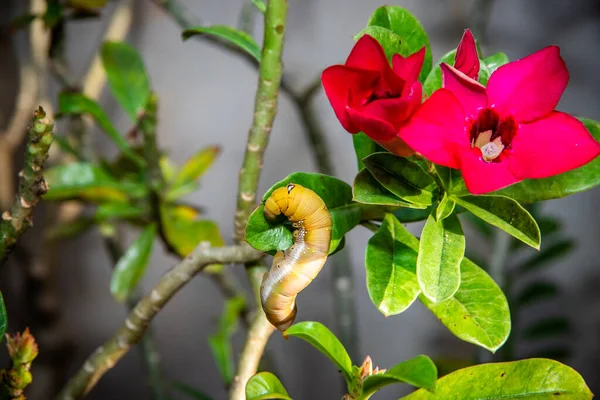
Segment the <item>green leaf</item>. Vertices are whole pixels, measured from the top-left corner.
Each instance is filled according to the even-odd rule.
[[[246,386],[246,400],[282,399],[287,400],[291,400],[285,388],[276,376],[269,372],[261,372],[251,377]]]
[[[6,309],[4,302],[4,300],[1,291],[0,293],[0,343],[1,343],[5,336],[8,324],[8,321]]]
[[[266,12],[266,8],[267,8],[266,4],[264,0],[252,0],[252,4],[262,13],[265,14]]]
[[[72,115],[89,114],[114,143],[121,152],[140,167],[145,167],[146,161],[132,149],[125,138],[119,133],[100,106],[96,102],[80,93],[72,92],[62,92],[59,96],[59,112],[62,114]]]
[[[521,336],[526,339],[542,339],[569,334],[571,330],[569,321],[563,317],[551,317],[537,322],[523,330]]]
[[[423,209],[401,208],[393,212],[393,213],[400,222],[405,223],[416,222],[426,220],[433,210],[433,206]]]
[[[120,202],[114,203],[104,203],[99,205],[96,210],[95,217],[96,220],[103,221],[109,219],[129,219],[142,217],[143,215],[150,211],[138,205]]]
[[[562,174],[547,178],[539,179],[528,179],[493,193],[513,198],[520,203],[533,203],[545,200],[560,198],[588,190],[599,185],[600,185],[600,157],[597,157],[586,165]],[[600,122],[589,119],[579,118],[597,141],[600,140]]]
[[[540,301],[557,296],[559,293],[559,289],[557,285],[552,282],[538,281],[530,284],[526,287],[516,299],[515,302],[517,304],[521,307],[537,303]]]
[[[541,251],[520,265],[519,270],[523,273],[535,270],[551,262],[556,262],[557,259],[567,254],[574,248],[575,244],[572,240],[567,239],[553,244],[547,248],[542,247]]]
[[[383,152],[386,150],[371,139],[363,132],[360,132],[352,135],[355,152],[357,159],[358,169],[360,170],[365,167],[362,161],[363,159],[373,153],[378,152]]]
[[[501,347],[509,336],[511,325],[510,314],[507,300],[502,291],[486,272],[465,257],[461,264],[461,281],[459,289],[452,298],[440,303],[433,303],[422,295],[418,297],[421,301],[438,319],[444,325],[456,336],[461,340],[478,345],[490,351],[494,352]]]
[[[423,92],[426,97],[430,97],[432,93],[442,87],[442,72],[440,66],[440,64],[444,62],[450,65],[454,65],[456,54],[456,49],[443,55],[438,61],[429,73],[426,78],[423,85]]]
[[[150,80],[141,57],[135,48],[124,42],[120,42],[106,41],[101,48],[101,57],[103,65],[107,75],[108,84],[112,94],[120,105],[127,113],[132,121],[136,121],[144,110],[151,92]]]
[[[167,189],[167,192],[165,196],[165,201],[174,201],[194,192],[199,189],[200,185],[197,181],[193,181],[177,186],[173,186]]]
[[[480,61],[480,69],[478,75],[478,79],[477,79],[482,85],[487,86],[491,72],[485,63],[481,60]]]
[[[481,219],[505,231],[516,238],[536,249],[539,249],[541,240],[539,228],[536,222],[530,214],[516,201],[510,198],[502,196],[466,196],[462,197],[453,197],[457,204],[463,207]]]
[[[405,243],[416,240],[399,222],[393,215],[388,214],[384,219],[379,231],[372,236],[368,242],[365,257],[367,290],[374,305],[386,316],[398,314],[407,309],[416,299],[420,292],[420,288],[415,275],[416,271],[417,252]]]
[[[508,63],[509,59],[507,55],[502,52],[498,52],[483,59],[483,62],[487,67],[491,75],[494,71],[498,68],[503,65]]]
[[[98,202],[112,201],[113,202],[125,202],[129,196],[134,197],[140,197],[146,195],[146,189],[145,185],[126,181],[117,181],[103,169],[92,164],[81,162],[60,165],[47,170],[45,174],[45,178],[49,185],[49,191],[43,198],[47,200],[62,200],[76,198],[81,198],[89,201]]]
[[[125,302],[131,292],[136,286],[143,276],[148,264],[150,257],[152,248],[156,234],[156,226],[152,224],[142,231],[140,235],[119,260],[116,265],[111,279],[110,290],[114,297],[120,302]]]
[[[231,27],[223,25],[215,25],[206,27],[200,26],[184,30],[181,37],[185,40],[193,36],[200,35],[208,35],[216,37],[223,40],[228,43],[243,50],[254,58],[260,62],[261,58],[261,48],[250,35],[242,31],[237,30]]]
[[[573,369],[556,361],[547,359],[531,359],[513,362],[482,364],[456,371],[439,379],[434,393],[421,389],[401,399],[404,400],[477,400],[500,399],[529,399],[533,400],[552,399],[579,400],[592,399],[592,394],[581,376]]]
[[[368,35],[377,40],[381,45],[386,55],[387,59],[391,62],[393,55],[398,54],[407,53],[406,46],[400,36],[391,30],[380,26],[368,26],[352,38],[357,42],[363,35]]]
[[[209,345],[218,369],[225,384],[230,385],[233,381],[235,373],[235,364],[232,347],[231,340],[232,335],[236,332],[238,324],[238,320],[241,312],[246,308],[246,303],[244,297],[234,297],[226,301],[223,313],[219,323],[219,328],[217,332],[209,337]]]
[[[213,400],[213,398],[201,391],[183,382],[179,381],[169,381],[169,387],[176,390],[181,393],[184,394],[190,398],[197,400]]]
[[[291,182],[301,185],[315,192],[326,204],[331,215],[333,225],[331,243],[329,253],[333,252],[340,243],[344,235],[360,222],[361,212],[359,205],[352,202],[352,188],[346,183],[333,177],[321,174],[300,172],[295,172],[272,186],[263,197],[261,204],[251,215],[248,222],[245,239],[251,246],[260,251],[273,253],[277,250],[285,250],[293,244],[292,233],[284,224],[274,224],[267,221],[264,216],[264,203],[275,189],[285,186]]]
[[[202,149],[195,154],[186,161],[175,175],[172,184],[173,187],[184,185],[190,182],[193,182],[199,179],[210,167],[214,162],[221,151],[220,146],[210,146]]]
[[[67,222],[55,224],[50,227],[45,232],[45,238],[48,240],[59,240],[73,237],[78,236],[82,234],[94,226],[95,222],[96,222],[94,218],[86,217],[80,217],[74,220]]]
[[[363,396],[369,396],[379,390],[383,387],[391,384],[400,383],[407,383],[419,388],[424,388],[430,391],[434,391],[437,378],[437,368],[431,359],[423,354],[401,363],[389,369],[383,374],[378,374],[367,377],[363,383]]]
[[[457,217],[453,215],[441,221],[437,221],[430,214],[422,233],[417,261],[416,271],[419,285],[423,293],[427,298],[435,303],[440,303],[452,297],[458,289],[461,281],[460,272],[460,266],[465,250],[465,239],[460,222]]]
[[[445,191],[443,197],[439,203],[436,209],[435,219],[438,221],[441,221],[447,218],[451,215],[455,208],[456,203],[448,196]]]
[[[442,182],[444,188],[447,193],[452,195],[459,196],[470,195],[470,193],[467,189],[460,170],[455,169],[442,166],[438,165],[435,165],[435,169],[439,177]]]
[[[376,180],[384,187],[392,193],[405,201],[424,208],[432,204],[433,198],[437,190],[437,185],[431,176],[427,173],[417,164],[410,161],[403,157],[399,157],[389,153],[374,153],[363,160],[366,167]]]
[[[44,22],[46,28],[51,29],[55,27],[64,17],[63,13],[64,9],[63,5],[57,1],[48,2],[46,11],[42,18]]]
[[[297,337],[306,341],[329,358],[338,368],[342,373],[349,384],[353,382],[352,363],[350,358],[344,347],[334,334],[328,328],[322,324],[317,322],[306,321],[297,323],[293,325],[285,331],[285,335]]]
[[[355,178],[353,186],[353,200],[359,203],[364,204],[389,206],[393,207],[398,206],[413,207],[412,204],[400,199],[380,184],[371,174],[368,169],[364,168],[359,172]]]
[[[432,65],[432,55],[428,37],[426,32],[416,17],[407,10],[401,7],[395,6],[381,6],[371,16],[367,25],[368,27],[377,26],[389,29],[399,35],[403,43],[401,55],[406,57],[420,50],[421,48],[426,47],[426,51],[425,60],[419,78],[422,83],[430,72]]]

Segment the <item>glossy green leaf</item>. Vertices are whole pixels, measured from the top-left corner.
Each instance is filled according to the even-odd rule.
[[[117,202],[125,202],[128,197],[140,197],[145,195],[146,191],[145,185],[124,181],[118,181],[101,168],[89,163],[81,162],[60,165],[48,169],[45,174],[45,178],[49,185],[49,191],[43,198],[47,200],[62,200],[76,198],[81,198],[89,201],[98,202],[110,201]]]
[[[426,220],[433,210],[433,206],[423,209],[401,208],[392,212],[400,222],[405,223],[416,222]]]
[[[80,93],[74,92],[62,92],[59,96],[59,112],[62,114],[72,115],[87,114],[91,116],[102,130],[106,133],[113,142],[122,153],[134,162],[140,167],[146,166],[145,160],[132,149],[127,141],[114,126],[100,106],[93,100]]]
[[[439,379],[434,393],[421,389],[401,399],[404,400],[480,400],[503,399],[523,399],[536,400],[549,399],[582,400],[591,399],[593,396],[583,379],[575,370],[554,360],[544,359],[531,359],[514,362],[482,364],[456,371]]]
[[[76,219],[72,221],[62,223],[58,223],[51,226],[45,231],[45,238],[48,240],[59,240],[79,236],[94,226],[95,222],[96,222],[94,218],[80,216]]]
[[[502,346],[508,337],[511,329],[511,319],[507,300],[502,291],[491,278],[488,274],[468,259],[464,258],[461,264],[461,281],[459,289],[452,298],[440,303],[433,303],[422,295],[418,297],[421,301],[437,318],[443,324],[456,336],[462,340],[479,346],[494,352]]]
[[[127,113],[132,121],[136,121],[145,108],[147,102],[151,92],[150,80],[141,57],[135,48],[126,43],[122,42],[107,41],[102,45],[101,52],[102,63],[107,75],[107,80],[111,92],[119,104]]]
[[[365,257],[367,290],[374,305],[386,316],[398,314],[407,309],[416,299],[420,292],[419,285],[415,275],[416,271],[417,252],[406,244],[414,238],[400,223],[393,215],[387,214],[378,232],[370,238],[367,245]]]
[[[116,264],[111,278],[110,289],[113,296],[120,302],[125,302],[131,292],[137,285],[140,280],[143,276],[147,268],[156,234],[156,226],[153,224],[145,228],[140,235],[126,251]]]
[[[508,63],[509,59],[507,55],[503,52],[499,52],[484,58],[483,61],[487,67],[490,72],[490,74],[492,73],[498,68],[503,65]]]
[[[455,169],[442,166],[438,165],[435,165],[435,169],[439,177],[442,182],[444,188],[447,193],[452,195],[459,196],[470,195],[470,193],[467,189],[460,170]]]
[[[0,343],[1,343],[5,336],[8,324],[8,321],[6,309],[4,302],[4,300],[1,291],[0,293]]]
[[[277,399],[291,400],[286,390],[283,385],[276,376],[269,372],[260,372],[249,379],[248,383],[246,385],[246,400],[254,400]]]
[[[561,257],[571,252],[575,245],[573,241],[569,239],[566,239],[559,242],[555,243],[548,247],[542,247],[541,251],[520,265],[519,270],[520,268],[521,273],[532,271],[549,264],[557,261]]]
[[[577,193],[585,191],[600,185],[600,156],[582,167],[548,178],[538,179],[528,179],[493,193],[513,198],[520,203],[533,203],[546,200],[565,197]],[[600,141],[600,122],[589,119],[581,118],[581,120],[597,141]]]
[[[363,383],[363,396],[369,396],[385,386],[398,383],[407,383],[413,386],[426,389],[430,391],[434,391],[437,378],[437,368],[431,359],[423,354],[406,361],[386,370],[385,374],[378,374],[367,377]]]
[[[567,336],[571,331],[570,323],[566,318],[558,316],[559,317],[550,317],[536,322],[522,330],[521,336],[526,339],[541,339],[552,338],[558,336]]]
[[[360,170],[365,167],[362,161],[363,159],[373,153],[378,152],[383,152],[386,150],[371,139],[363,132],[360,132],[352,135],[355,152],[357,158],[358,170]]]
[[[262,13],[264,14],[266,11],[266,2],[263,0],[252,0],[252,4]]]
[[[366,167],[376,180],[384,187],[392,193],[405,201],[425,208],[432,203],[437,187],[433,178],[418,165],[403,157],[399,157],[390,153],[374,153],[363,160]]]
[[[455,208],[456,204],[445,192],[442,199],[438,204],[436,209],[435,218],[437,221],[441,221],[447,218],[451,215]]]
[[[217,365],[220,374],[225,384],[230,385],[233,381],[235,373],[235,364],[231,340],[232,335],[236,332],[238,324],[238,320],[241,312],[246,308],[246,303],[244,297],[235,297],[227,300],[219,324],[219,328],[217,332],[209,337],[209,345],[212,353]]]
[[[466,196],[462,197],[454,197],[456,203],[471,212],[476,216],[489,223],[505,231],[511,235],[527,244],[535,249],[539,249],[541,240],[539,228],[536,222],[530,214],[516,201],[510,198],[502,196]]]
[[[376,9],[371,16],[367,25],[368,27],[377,26],[389,29],[399,35],[403,43],[401,55],[406,57],[420,50],[421,48],[426,47],[426,53],[424,63],[419,78],[422,83],[430,72],[432,65],[432,55],[428,37],[426,32],[416,17],[407,10],[398,6],[383,6]]]
[[[101,204],[97,207],[95,215],[95,219],[101,221],[109,219],[123,219],[138,218],[144,216],[150,210],[147,210],[143,207],[128,203],[117,202],[115,203],[105,203]]]
[[[518,296],[516,297],[515,302],[517,304],[521,307],[537,303],[543,300],[555,297],[559,294],[559,289],[557,285],[553,282],[541,281],[537,281],[539,282],[534,282],[526,286]]]
[[[169,381],[169,387],[185,395],[189,398],[197,400],[213,400],[213,398],[196,388],[183,382],[179,381]]]
[[[452,50],[447,53],[443,55],[433,67],[427,76],[423,84],[423,92],[426,97],[430,97],[432,93],[442,87],[442,72],[440,66],[441,63],[446,63],[450,65],[454,65],[456,54],[456,50]]]
[[[359,172],[355,178],[353,186],[353,200],[359,203],[374,205],[406,207],[415,207],[412,204],[400,199],[380,184],[371,174],[368,169],[364,168]]]
[[[184,30],[181,37],[185,40],[191,37],[198,35],[208,35],[216,37],[243,50],[254,58],[260,62],[261,58],[261,48],[250,35],[245,32],[235,29],[229,26],[221,25],[216,25],[212,26],[199,26]]]
[[[460,272],[460,265],[464,257],[465,247],[465,239],[460,222],[454,214],[443,220],[437,221],[430,214],[421,235],[416,271],[419,285],[423,293],[427,298],[435,303],[440,303],[452,297],[458,289],[461,281]]]
[[[296,172],[273,185],[265,194],[260,205],[250,216],[246,230],[245,240],[255,249],[265,252],[272,252],[289,248],[293,244],[292,233],[283,223],[278,224],[269,222],[264,218],[264,202],[276,188],[285,186],[291,182],[301,185],[313,191],[323,199],[327,206],[332,218],[333,227],[332,232],[332,238],[329,252],[332,253],[340,243],[345,234],[360,223],[361,211],[357,203],[352,203],[352,188],[346,183],[330,176],[314,173]]]
[[[367,35],[372,37],[380,43],[386,55],[387,59],[391,62],[393,55],[397,54],[408,53],[405,43],[400,36],[390,29],[378,26],[368,26],[353,37],[355,41],[358,41],[362,36]]]
[[[210,167],[214,162],[221,151],[220,146],[210,146],[202,149],[191,157],[184,163],[176,174],[171,185],[176,186],[183,185],[192,181],[198,180]]]
[[[350,358],[344,347],[334,334],[325,326],[317,322],[307,321],[294,324],[285,331],[285,335],[297,337],[306,341],[329,358],[339,369],[349,383],[353,381],[352,367],[352,363]]]

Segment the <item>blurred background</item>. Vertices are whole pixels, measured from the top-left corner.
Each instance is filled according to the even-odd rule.
[[[561,225],[562,231],[542,238],[542,250],[552,248],[551,259],[531,261],[536,253],[515,247],[510,252],[505,267],[512,267],[507,290],[515,324],[509,348],[493,357],[453,337],[418,301],[401,315],[385,318],[371,303],[365,285],[364,251],[370,232],[358,226],[347,236],[346,251],[355,282],[358,363],[368,354],[382,369],[422,353],[431,356],[442,370],[475,362],[545,356],[557,358],[580,371],[593,392],[600,393],[600,272],[598,268],[598,245],[600,237],[600,192],[598,188],[582,194],[547,202],[534,209],[538,217]],[[201,189],[185,199],[204,208],[207,216],[218,222],[225,241],[232,243],[237,179],[251,122],[257,71],[229,52],[206,41],[181,41],[181,28],[152,0],[137,0],[134,5],[133,20],[127,40],[140,51],[160,99],[158,141],[178,165],[203,146],[218,145],[223,149],[215,164],[202,178]],[[5,297],[12,333],[29,325],[41,343],[41,355],[34,364],[31,399],[49,399],[95,348],[109,338],[125,319],[125,309],[110,296],[111,262],[97,229],[48,247],[41,245],[41,230],[34,227],[25,235],[24,255],[13,254],[7,267],[0,270],[0,289]],[[600,3],[596,0],[418,0],[389,2],[406,7],[419,18],[429,34],[434,60],[456,46],[465,28],[473,28],[486,56],[502,50],[513,60],[551,44],[558,44],[572,76],[558,109],[600,121]],[[162,369],[170,376],[201,389],[217,400],[227,396],[207,343],[222,309],[222,295],[212,282],[201,275],[177,294],[154,321],[155,340],[160,352]],[[298,93],[316,80],[325,66],[344,62],[353,44],[352,36],[364,28],[371,13],[384,3],[370,0],[291,0],[283,63],[288,81]],[[339,372],[325,357],[300,339],[285,340],[276,332],[267,347],[279,377],[294,399],[336,399],[343,395]],[[316,171],[299,114],[289,96],[282,94],[260,184],[260,196],[275,182],[295,171]],[[10,20],[27,12],[28,1],[4,0],[0,13],[0,131],[9,124],[20,82],[19,65],[28,61],[27,29],[8,34]],[[119,2],[111,1],[98,18],[66,23],[65,53],[76,80],[85,71]],[[336,176],[351,183],[357,171],[351,137],[340,125],[321,90],[311,103],[330,148]],[[88,399],[150,399],[136,348],[101,380]],[[329,262],[314,283],[299,296],[299,320],[321,321],[338,334],[332,295],[332,271]],[[202,23],[238,25],[244,2],[240,0],[180,0]],[[142,284],[146,292],[176,260],[159,245],[154,247],[150,266]],[[473,224],[468,231],[467,248],[484,264],[490,261],[491,243]],[[99,100],[121,132],[130,130],[130,121],[105,90]],[[92,148],[108,157],[115,156],[115,149],[98,130],[91,131]],[[60,82],[48,75],[41,95],[55,107]],[[393,384],[374,397],[393,400],[409,389]],[[257,14],[253,23],[255,38],[262,38],[262,17]],[[234,337],[234,352],[239,353],[245,336],[242,328]],[[52,268],[39,270],[36,261],[52,259]],[[409,224],[412,233],[419,234],[422,224]],[[235,274],[245,282],[243,270],[233,267]],[[20,165],[22,151],[17,151],[14,165]],[[35,221],[46,211],[41,206]],[[0,361],[6,364],[4,349]],[[127,243],[135,236],[128,232]]]

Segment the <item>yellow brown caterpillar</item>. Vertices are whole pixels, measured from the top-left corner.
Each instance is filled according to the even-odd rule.
[[[278,329],[283,332],[293,323],[297,312],[297,307],[295,302],[297,294],[309,285],[321,270],[326,261],[330,245],[332,226],[331,216],[323,200],[314,191],[290,182],[287,186],[276,189],[266,201],[264,207],[264,214],[267,220],[274,220],[278,215],[282,214],[288,218],[294,228],[293,235],[293,245],[284,251],[279,251],[275,254],[271,268],[264,277],[261,287],[261,296],[262,306],[268,320]]]

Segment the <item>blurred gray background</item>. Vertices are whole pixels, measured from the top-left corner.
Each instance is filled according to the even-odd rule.
[[[257,71],[226,51],[204,42],[180,40],[180,28],[150,1],[138,1],[130,42],[141,52],[160,100],[159,142],[179,164],[201,147],[215,143],[223,147],[222,155],[203,179],[201,190],[189,196],[188,201],[206,208],[207,216],[217,220],[227,241],[232,238],[238,173],[251,120]],[[484,53],[503,51],[512,59],[522,57],[550,44],[558,44],[572,76],[558,109],[600,121],[600,2],[593,0],[504,0],[494,2],[485,30]],[[598,259],[600,190],[596,189],[570,198],[546,202],[542,210],[563,220],[566,233],[577,241],[577,249],[542,272],[561,284],[564,289],[560,301],[534,309],[531,313],[565,313],[573,323],[572,354],[566,361],[583,375],[593,391],[600,392],[600,312]],[[60,245],[59,279],[62,327],[75,347],[54,355],[66,363],[67,373],[73,373],[88,355],[124,322],[124,308],[113,300],[108,289],[110,277],[109,260],[98,233],[92,232]],[[371,232],[359,227],[347,236],[346,250],[350,255],[355,281],[361,357],[369,353],[377,366],[385,368],[419,354],[441,357],[472,358],[477,352],[475,347],[457,340],[418,302],[402,315],[386,318],[372,305],[365,288],[364,249]],[[220,399],[227,397],[206,342],[223,307],[220,293],[210,281],[200,276],[174,297],[154,323],[163,368],[168,375],[195,386]],[[368,0],[291,0],[284,58],[285,70],[298,90],[313,81],[326,66],[344,62],[353,44],[352,36],[363,28],[374,9],[384,3]],[[322,354],[298,339],[285,340],[276,332],[267,346],[281,379],[294,399],[337,399],[343,395],[338,371]],[[280,97],[279,110],[266,156],[259,194],[267,190],[272,184],[294,171],[316,171],[296,111],[286,96]],[[469,27],[474,0],[418,0],[389,2],[406,7],[419,18],[429,34],[435,60],[458,43],[464,29]],[[138,352],[133,350],[101,380],[88,399],[148,399]],[[341,127],[322,92],[314,100],[338,177],[352,183],[356,169],[351,137]],[[331,293],[331,272],[326,266],[316,281],[299,296],[299,320],[318,320],[335,330]],[[82,71],[93,54],[104,22],[83,21],[68,24],[68,54],[76,71]],[[237,25],[242,0],[186,0],[188,9],[207,23]],[[31,323],[27,310],[18,303],[19,280],[1,279],[0,289],[6,293],[11,332]],[[3,108],[10,107],[16,84],[13,50],[9,48],[10,38],[4,38],[0,83]],[[143,286],[147,291],[176,260],[156,245]],[[129,121],[106,92],[101,102],[123,133],[129,129]],[[374,397],[392,400],[408,390],[399,385],[387,388]],[[0,12],[5,22],[23,8],[14,0],[10,9],[4,6]],[[93,142],[111,156],[115,151],[97,131]],[[481,239],[472,233],[468,239],[469,247],[483,246]],[[239,331],[233,344],[238,353],[245,336]],[[261,18],[257,17],[255,37],[262,37]],[[414,223],[409,229],[418,234],[422,225]],[[47,391],[32,399],[52,398]],[[51,98],[55,102],[57,86],[53,84]],[[240,268],[234,268],[241,279],[245,278]],[[521,356],[531,354],[526,345]],[[477,248],[485,257],[487,249]]]

